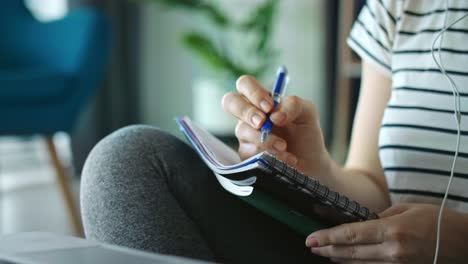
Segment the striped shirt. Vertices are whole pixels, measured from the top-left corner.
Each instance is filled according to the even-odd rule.
[[[430,52],[433,40],[444,24],[445,1],[413,0],[368,0],[355,23],[348,39],[348,44],[362,59],[378,68],[392,79],[392,94],[384,113],[379,135],[379,154],[393,203],[408,202],[440,204],[448,181],[456,143],[457,130],[455,121],[452,91],[449,84],[434,62]],[[461,95],[461,144],[453,181],[447,202],[448,207],[463,212],[468,212],[468,26],[468,17],[453,26],[445,33],[442,54],[445,67],[456,83]],[[468,0],[450,0],[447,25],[468,12]]]

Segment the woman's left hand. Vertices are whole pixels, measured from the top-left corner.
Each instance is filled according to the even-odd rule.
[[[314,232],[307,237],[306,246],[311,247],[312,253],[329,258],[334,262],[347,263],[432,263],[435,251],[437,222],[439,206],[422,204],[400,204],[387,209],[379,215],[380,219],[347,224]],[[467,216],[449,209],[444,209],[441,231],[441,239],[439,255],[439,263],[450,262],[448,263],[466,262],[468,255],[468,246],[465,241],[468,236],[468,223]]]

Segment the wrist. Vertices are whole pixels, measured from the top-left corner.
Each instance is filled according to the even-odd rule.
[[[336,182],[336,177],[339,173],[338,171],[340,168],[336,162],[332,159],[328,153],[326,153],[321,157],[320,164],[320,177],[321,182],[322,182],[328,186],[333,188]]]
[[[312,155],[308,158],[304,160],[304,163],[298,165],[298,169],[306,175],[318,180],[323,184],[330,186],[331,182],[329,178],[333,172],[333,164],[334,162],[327,153],[322,154],[318,154]]]

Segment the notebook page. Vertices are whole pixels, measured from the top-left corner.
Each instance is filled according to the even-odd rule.
[[[241,185],[235,184],[239,182],[238,181],[234,181],[229,179],[222,176],[217,173],[214,173],[218,181],[224,189],[228,191],[233,194],[240,196],[248,196],[253,192],[254,188],[251,186],[245,183],[255,182],[255,178],[253,182],[250,180],[257,177],[255,177],[249,178],[243,181],[240,182],[244,183]]]
[[[205,148],[205,149],[209,151],[211,156],[215,158],[219,163],[225,166],[233,165],[241,163],[241,159],[237,153],[232,149],[228,146],[212,135],[204,129],[197,126],[188,118],[184,118],[184,120],[190,127],[200,142]]]
[[[260,154],[254,156],[246,160],[242,161],[237,153],[208,132],[205,130],[199,127],[187,117],[176,119],[181,129],[207,166],[214,171],[222,175],[232,174],[252,169],[258,167],[258,163],[257,162]]]

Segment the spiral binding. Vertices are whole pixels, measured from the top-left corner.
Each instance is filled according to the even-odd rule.
[[[294,188],[299,190],[317,199],[320,203],[331,206],[339,211],[360,221],[369,220],[378,218],[378,215],[367,208],[361,205],[357,202],[337,192],[332,190],[326,186],[319,183],[319,181],[298,171],[296,168],[290,167],[284,162],[278,159],[274,156],[268,153],[264,153],[261,157],[265,162],[264,165],[268,168],[270,172],[274,172],[278,178]]]

